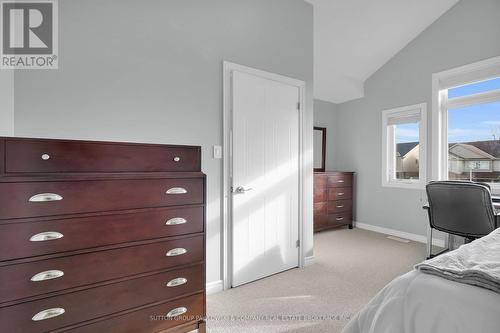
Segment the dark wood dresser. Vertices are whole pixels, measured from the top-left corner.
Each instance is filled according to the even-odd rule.
[[[201,147],[185,146],[15,138],[0,138],[0,331],[11,333],[59,332],[98,333],[187,332],[193,330],[205,331],[205,175],[201,173]]]
[[[314,172],[314,232],[346,225],[352,230],[353,202],[353,172],[344,172],[329,171],[325,172]]]

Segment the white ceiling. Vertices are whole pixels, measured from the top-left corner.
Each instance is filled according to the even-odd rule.
[[[314,92],[315,98],[332,102],[339,103],[362,97],[364,93],[364,82],[368,78],[438,18],[460,0],[305,0],[314,5]]]

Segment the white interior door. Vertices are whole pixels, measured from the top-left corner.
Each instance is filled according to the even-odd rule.
[[[299,250],[298,246],[299,232],[299,116],[298,106],[300,91],[298,87],[233,70],[232,83],[233,140],[232,162],[232,286],[238,286],[298,266],[299,262]]]

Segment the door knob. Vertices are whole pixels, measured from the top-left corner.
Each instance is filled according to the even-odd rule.
[[[253,190],[254,189],[250,188],[245,189],[244,187],[240,186],[239,186],[235,188],[233,192],[237,194],[244,194],[245,192]]]

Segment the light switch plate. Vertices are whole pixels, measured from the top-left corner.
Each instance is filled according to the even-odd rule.
[[[221,159],[222,157],[222,147],[220,146],[214,145],[213,148],[213,158],[216,159]]]

